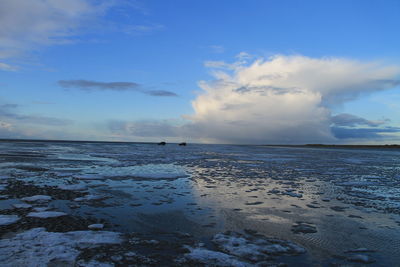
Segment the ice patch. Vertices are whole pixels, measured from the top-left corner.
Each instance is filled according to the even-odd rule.
[[[0,215],[0,226],[9,225],[15,223],[20,220],[20,217],[16,215]]]
[[[19,234],[12,238],[0,240],[0,261],[4,264],[1,266],[27,266],[32,267],[47,266],[50,262],[55,266],[61,265],[66,266],[74,266],[77,257],[80,253],[79,248],[95,247],[107,244],[117,244],[123,242],[119,233],[102,231],[79,231],[63,233],[52,232],[48,232],[43,228],[35,228]]]
[[[34,195],[36,196],[26,197],[25,197],[21,199],[22,201],[31,202],[47,202],[51,200],[52,198],[50,196],[44,195]]]
[[[259,235],[255,236],[245,235],[233,232],[228,232],[224,234],[216,234],[212,241],[223,251],[228,253],[254,262],[259,261],[263,261],[269,259],[271,255],[296,254],[300,254],[306,252],[303,248],[291,242],[277,239],[270,238],[266,238]]]
[[[41,212],[32,212],[28,213],[27,217],[45,218],[52,218],[57,217],[66,216],[67,214],[63,212],[49,211],[43,211]]]
[[[190,253],[184,254],[185,258],[192,260],[198,261],[206,265],[207,266],[225,266],[242,267],[246,267],[250,266],[250,265],[244,262],[238,260],[237,258],[227,254],[221,252],[213,251],[202,248],[195,248],[187,247],[190,251]]]

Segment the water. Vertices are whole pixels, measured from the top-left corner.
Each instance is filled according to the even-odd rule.
[[[95,197],[96,201],[77,201],[72,198],[53,197],[50,207],[73,216],[100,219],[106,222],[106,229],[127,234],[135,232],[157,237],[162,233],[182,232],[190,234],[196,241],[204,243],[207,248],[213,249],[211,240],[214,235],[229,230],[241,232],[245,229],[254,230],[266,236],[292,241],[306,249],[306,255],[282,260],[290,265],[328,265],[334,263],[346,263],[349,254],[345,251],[366,248],[376,251],[368,253],[376,266],[395,266],[400,260],[400,150],[358,149],[332,149],[281,147],[212,145],[190,145],[183,147],[173,144],[162,146],[151,144],[101,143],[0,142],[0,182],[5,188],[10,181],[21,181],[39,187],[48,186],[66,188],[72,184],[87,190],[85,194]],[[293,233],[293,225],[297,222],[305,222],[317,230],[313,233]],[[0,202],[0,211],[10,211],[12,203],[20,203],[19,197],[4,197]]]

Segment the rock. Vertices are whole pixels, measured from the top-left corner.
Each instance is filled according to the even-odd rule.
[[[158,145],[162,145],[162,146],[166,145],[166,142],[163,141],[163,142],[158,143]]]

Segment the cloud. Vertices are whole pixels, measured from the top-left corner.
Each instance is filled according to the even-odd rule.
[[[250,58],[243,54],[237,62],[227,64],[228,68],[224,71],[218,70],[213,71],[214,80],[206,82],[202,80],[198,85],[204,90],[192,103],[195,113],[188,117],[194,124],[200,125],[204,136],[223,142],[248,143],[297,143],[326,141],[334,141],[335,137],[332,133],[330,127],[332,123],[331,108],[336,107],[363,94],[395,87],[394,81],[400,73],[400,67],[383,65],[372,62],[362,62],[340,58],[313,58],[297,55],[291,56],[277,55],[267,59],[257,59],[249,64],[243,63]],[[344,122],[344,116],[334,117],[337,123],[340,119]]]
[[[5,58],[18,55],[27,51],[40,45],[63,44],[71,41],[71,37],[75,35],[83,26],[93,20],[104,12],[111,5],[87,0],[1,0],[0,5],[0,58]]]
[[[164,26],[156,23],[142,24],[144,25],[132,23],[132,15],[134,11],[143,13],[144,10],[137,1],[125,0],[0,0],[0,70],[12,71],[18,68],[7,63],[7,60],[19,59],[23,58],[32,51],[35,51],[45,46],[70,44],[85,40],[82,36],[86,33],[104,33],[105,31],[118,32],[127,34],[136,33],[147,33],[157,30],[163,29]],[[119,20],[110,20],[111,16],[115,15],[116,13],[120,13]]]
[[[153,96],[161,96],[170,97],[174,97],[179,96],[175,93],[170,91],[160,90],[151,90],[149,91],[142,91],[143,93]]]
[[[140,86],[140,85],[136,83],[132,82],[103,82],[84,80],[61,80],[57,82],[61,87],[66,88],[77,88],[90,91],[91,90],[111,90],[116,91],[137,90]]]
[[[139,92],[147,95],[159,97],[174,97],[179,96],[175,93],[170,91],[162,90],[147,90],[141,85],[137,83],[131,82],[104,82],[85,80],[61,80],[57,82],[61,87],[66,88],[77,88],[81,90],[88,91],[102,91],[106,90],[117,91],[129,91],[127,90]]]
[[[314,58],[297,55],[278,55],[265,59],[261,58],[251,61],[251,55],[241,53],[233,63],[217,62],[205,63],[211,68],[213,79],[209,81],[200,81],[199,85],[202,90],[192,103],[194,114],[185,116],[188,121],[187,125],[166,125],[164,121],[158,125],[146,125],[146,135],[151,136],[156,135],[150,133],[152,129],[159,133],[165,133],[160,128],[166,128],[165,132],[205,142],[232,143],[276,144],[340,142],[345,138],[373,138],[396,132],[398,128],[379,128],[383,122],[370,120],[347,114],[332,115],[332,111],[346,102],[367,94],[396,87],[400,73],[400,67],[380,63],[360,61],[342,58]],[[139,134],[140,130],[131,131],[142,125],[131,122],[128,132],[133,135]],[[360,126],[376,127],[373,129],[355,129]]]
[[[331,119],[332,123],[336,125],[337,126],[345,126],[352,127],[365,125],[364,126],[376,127],[381,125],[387,122],[387,120],[381,121],[373,121],[362,118],[351,114],[343,113],[344,114],[339,114],[332,117]]]

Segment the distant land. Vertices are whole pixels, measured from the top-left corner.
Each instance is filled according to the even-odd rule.
[[[398,144],[371,145],[357,145],[345,144],[347,145],[339,144],[299,144],[295,145],[281,144],[274,145],[270,144],[264,144],[260,146],[276,147],[295,147],[324,148],[343,148],[352,149],[350,148],[358,149],[362,148],[379,149],[400,149],[400,145]],[[71,143],[111,143],[134,144],[156,144],[160,142],[145,142],[123,141],[99,141],[77,140],[56,140],[34,139],[8,139],[0,138],[0,142],[48,142]],[[168,142],[171,144],[177,144],[179,143],[173,142]],[[206,144],[209,145],[220,145],[218,144]],[[224,144],[227,145],[235,145],[235,144]],[[194,144],[201,144],[199,143],[191,143]],[[239,145],[243,144],[236,144]],[[261,145],[254,145],[259,146]]]
[[[375,148],[396,149],[400,149],[400,145],[396,144],[375,145],[353,145],[349,144],[345,145],[339,144],[307,144],[303,145],[266,145],[264,146],[277,147],[301,147],[320,148]]]

